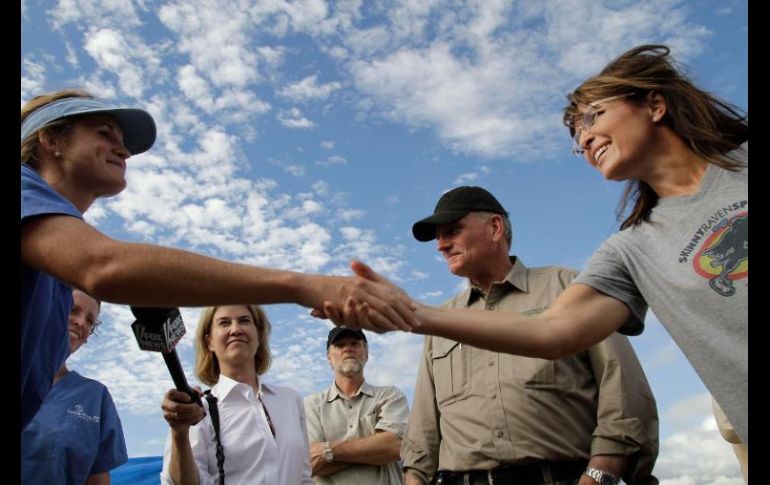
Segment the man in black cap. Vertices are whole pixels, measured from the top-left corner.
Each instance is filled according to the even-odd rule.
[[[372,386],[364,381],[364,368],[368,358],[368,348],[366,336],[362,331],[343,327],[336,327],[330,330],[327,340],[327,357],[335,378],[330,388],[306,397],[305,404],[312,474],[316,484],[353,485],[383,485],[403,483],[403,474],[398,463],[400,448],[409,413],[408,405],[404,393],[392,386]]]
[[[413,407],[401,451],[407,484],[438,483],[444,484],[513,483],[530,485],[549,484],[615,484],[621,476],[629,484],[657,484],[657,480],[651,473],[658,449],[658,422],[654,399],[641,367],[626,337],[616,334],[584,352],[557,360],[538,359],[487,351],[444,338],[427,336],[416,383]],[[572,270],[557,267],[527,268],[517,256],[508,256],[513,234],[507,212],[494,196],[481,187],[460,186],[442,195],[432,215],[413,224],[413,235],[419,241],[437,240],[437,248],[445,258],[451,274],[469,279],[469,287],[446,303],[444,307],[513,312],[530,315],[543,312],[576,275]]]

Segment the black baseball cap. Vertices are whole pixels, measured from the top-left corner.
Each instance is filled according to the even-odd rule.
[[[462,186],[451,190],[442,195],[435,207],[433,214],[415,223],[412,228],[413,235],[419,241],[424,242],[435,239],[436,226],[453,222],[458,220],[471,212],[489,212],[501,214],[507,217],[508,213],[494,196],[484,188],[476,186]]]
[[[328,335],[327,342],[327,349],[333,343],[340,338],[345,337],[352,337],[367,342],[365,335],[362,330],[357,330],[342,326],[338,327],[335,327],[331,329]]]

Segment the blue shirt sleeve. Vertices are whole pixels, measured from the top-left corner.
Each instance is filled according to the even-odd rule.
[[[72,203],[57,192],[39,175],[32,169],[25,165],[21,165],[21,220],[40,215],[51,214],[58,214],[74,216],[82,219],[82,215]]]
[[[54,375],[68,355],[67,318],[72,303],[72,290],[68,285],[37,269],[22,263],[21,280],[21,343],[20,381],[21,387],[21,412],[20,417],[22,429],[29,424],[50,390]],[[65,215],[82,219],[82,215],[68,200],[58,193],[30,167],[21,165],[21,225],[27,219],[48,214]]]

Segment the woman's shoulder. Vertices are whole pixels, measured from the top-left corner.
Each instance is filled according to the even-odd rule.
[[[71,370],[67,375],[70,385],[88,389],[91,392],[105,392],[109,395],[109,390],[104,384],[97,380],[92,378],[86,377],[73,370]]]

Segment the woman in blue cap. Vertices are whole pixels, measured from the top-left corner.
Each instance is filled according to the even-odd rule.
[[[97,198],[116,195],[125,188],[128,157],[147,151],[155,141],[156,129],[152,116],[143,110],[110,105],[78,90],[66,90],[35,97],[23,106],[21,112],[21,253],[22,275],[21,354],[21,429],[28,424],[49,391],[55,374],[68,355],[67,320],[72,301],[71,287],[76,287],[102,301],[135,305],[168,307],[224,304],[293,302],[311,308],[321,308],[324,298],[331,299],[340,309],[349,295],[357,294],[389,317],[393,329],[408,328],[414,321],[412,302],[382,284],[368,295],[361,292],[352,278],[325,276],[267,269],[227,262],[185,251],[145,244],[127,243],[112,239],[85,222],[82,216]]]

